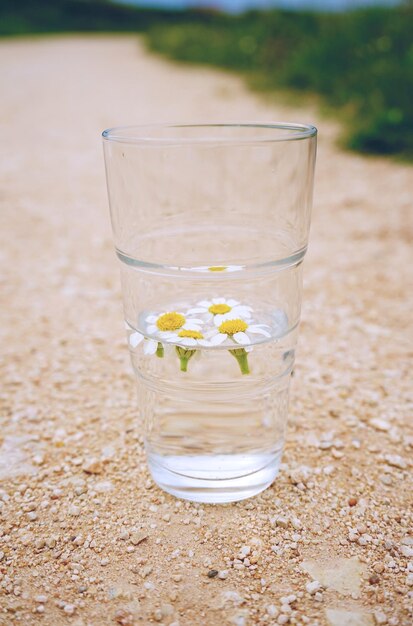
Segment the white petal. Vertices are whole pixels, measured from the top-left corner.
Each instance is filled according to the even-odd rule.
[[[185,327],[187,322],[199,324],[202,324],[204,320],[196,318],[190,318],[192,319],[187,319],[183,327],[184,329]]]
[[[200,306],[204,307],[208,309],[212,304],[212,303],[213,302],[204,300],[199,302],[198,301],[197,305]]]
[[[215,329],[211,329],[204,332],[203,331],[204,338],[206,338],[208,339],[217,334],[218,334],[218,331]]]
[[[188,321],[182,328],[183,330],[198,331],[198,333],[201,329],[201,328],[200,324],[194,323]]]
[[[233,339],[238,343],[244,345],[246,345],[250,343],[250,340],[245,332],[238,332],[233,335]]]
[[[233,299],[228,299],[226,302],[229,306],[234,307],[240,304],[239,302]]]
[[[200,339],[202,340],[198,340],[198,344],[205,347],[209,347],[213,344],[210,343],[212,342],[205,339]]]
[[[179,341],[179,337],[177,333],[168,333],[168,336],[165,336],[162,338],[169,342],[175,342]]]
[[[198,313],[205,313],[206,311],[206,307],[195,307],[193,308],[192,308],[187,311],[187,315],[190,315]]]
[[[137,332],[133,332],[129,337],[129,341],[130,345],[134,348],[141,343],[144,338],[144,337],[141,333]]]
[[[144,346],[144,353],[148,355],[154,355],[157,350],[158,344],[159,343],[155,341],[150,339],[145,341]]]
[[[145,321],[149,323],[155,323],[157,321],[158,317],[159,316],[152,315],[148,315],[150,316],[146,317]]]
[[[210,339],[210,342],[212,346],[214,346],[222,344],[227,338],[227,334],[219,333],[218,333]]]
[[[244,317],[251,317],[250,307],[242,306],[237,306],[232,309],[232,312],[237,315],[240,315]]]
[[[219,327],[221,323],[225,320],[224,314],[218,314],[214,316],[214,322],[215,326]]]
[[[225,304],[226,302],[225,298],[213,298],[212,301],[213,304]]]
[[[176,332],[170,331],[161,331],[160,333],[159,331],[159,336],[163,338],[164,339],[174,338],[178,336]]]
[[[242,270],[244,266],[232,265],[226,267],[226,271],[231,272]]]
[[[157,333],[158,329],[156,325],[149,325],[147,328],[147,332],[150,334],[152,334]]]
[[[181,338],[179,339],[179,343],[186,346],[193,346],[197,345],[197,341],[196,339],[187,337],[188,338]]]
[[[271,334],[261,328],[258,327],[254,325],[250,326],[248,326],[248,332],[255,334],[260,334],[266,337],[271,337]]]

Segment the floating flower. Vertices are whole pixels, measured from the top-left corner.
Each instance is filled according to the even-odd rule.
[[[201,331],[201,327],[204,322],[200,319],[189,319],[182,313],[174,311],[172,312],[166,312],[159,315],[150,315],[145,319],[148,324],[147,329],[148,334],[152,335],[156,335],[163,339],[168,340],[171,336],[175,337],[178,331]]]
[[[206,272],[219,273],[228,272],[241,271],[245,267],[240,265],[219,265],[215,266],[201,266],[185,268],[181,268],[182,270],[189,271]]]
[[[209,337],[210,344],[214,346],[219,345],[226,341],[228,338],[241,345],[248,345],[253,341],[249,334],[259,334],[268,338],[272,337],[269,331],[268,333],[269,326],[262,324],[252,324],[247,320],[240,318],[241,317],[225,318],[216,328],[215,332]]]
[[[250,318],[251,316],[252,307],[240,304],[236,299],[214,298],[210,300],[205,300],[198,302],[196,307],[190,309],[186,312],[189,315],[202,313],[205,320],[207,323],[213,319],[216,326],[220,325],[223,321],[229,317]]]
[[[181,345],[186,346],[194,347],[198,345],[203,346],[211,346],[210,342],[204,337],[203,333],[199,330],[195,330],[187,329],[183,327],[183,328],[176,333],[170,335],[168,339],[167,338],[168,343],[176,343]]]

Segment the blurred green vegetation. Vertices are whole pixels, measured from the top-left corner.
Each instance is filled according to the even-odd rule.
[[[349,147],[362,152],[392,155],[413,159],[413,4],[409,2],[396,8],[369,8],[340,13],[324,13],[278,10],[265,12],[253,11],[237,16],[210,11],[160,11],[112,4],[103,0],[0,0],[0,31],[1,35],[71,31],[115,31],[144,32],[150,49],[181,61],[213,65],[242,73],[253,88],[270,91],[288,90],[300,94],[318,94],[334,114],[339,114],[345,125],[344,143]]]
[[[342,13],[319,13],[286,11],[250,12],[240,16],[212,16],[207,20],[171,26],[159,25],[148,30],[148,40],[151,48],[178,60],[210,64],[242,72],[253,87],[264,90],[291,89],[299,93],[319,94],[330,109],[339,114],[345,125],[344,144],[361,152],[396,155],[413,160],[413,5],[395,8],[373,8]]]

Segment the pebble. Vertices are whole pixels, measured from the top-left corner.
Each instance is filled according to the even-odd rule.
[[[279,516],[275,519],[275,523],[277,527],[278,526],[282,528],[287,528],[288,526],[288,519],[284,517],[280,516]]]
[[[137,545],[139,544],[148,538],[148,536],[146,533],[142,532],[137,532],[139,533],[133,533],[130,537],[130,541],[133,545]]]
[[[357,505],[358,501],[359,500],[355,497],[350,497],[348,501],[348,505],[351,507],[353,507]]]
[[[104,567],[106,566],[110,563],[110,559],[106,557],[102,559],[101,558],[100,565]]]
[[[290,620],[290,618],[288,615],[282,614],[280,615],[279,615],[277,619],[277,623],[281,625],[287,624]]]
[[[409,558],[413,557],[413,547],[405,545],[401,545],[401,546],[399,549],[400,553],[404,556],[408,558]]]
[[[140,574],[142,578],[146,578],[152,573],[153,569],[154,568],[150,565],[146,565],[140,570]]]
[[[245,545],[241,547],[238,557],[239,559],[243,559],[248,556],[251,552],[251,550],[250,546]]]
[[[69,508],[68,512],[70,516],[74,516],[76,517],[80,515],[81,511],[80,507],[79,507],[75,505],[71,505]]]
[[[228,570],[222,570],[218,571],[218,578],[222,580],[223,580],[227,578],[229,574]]]
[[[123,541],[125,541],[129,539],[130,535],[128,531],[122,531],[119,536],[119,539]]]
[[[35,602],[36,602],[40,604],[44,604],[47,603],[48,599],[49,598],[45,595],[38,595],[34,597]]]
[[[380,577],[375,573],[369,577],[369,582],[371,585],[375,585],[379,583],[380,581]]]
[[[85,473],[92,474],[101,474],[103,470],[103,466],[101,461],[93,457],[91,457],[85,461],[82,468]]]
[[[369,423],[375,430],[379,431],[386,432],[390,430],[391,426],[388,422],[382,419],[378,418],[374,418],[369,421]]]
[[[63,606],[63,610],[66,614],[70,615],[74,614],[76,607],[72,604],[66,604]]]
[[[401,469],[405,469],[407,468],[407,464],[406,460],[398,455],[389,455],[389,454],[384,457],[387,464],[394,467]]]
[[[319,581],[315,580],[315,581],[308,582],[306,585],[306,591],[311,595],[313,595],[321,589],[322,589],[322,587]]]
[[[214,578],[219,575],[217,574],[219,573],[218,570],[213,570],[215,569],[208,571],[207,576],[209,578]]]
[[[32,511],[31,511],[27,513],[27,516],[30,521],[34,521],[37,520],[38,516],[36,512]]]
[[[392,485],[393,481],[392,477],[388,474],[381,474],[379,478],[382,483],[388,486]]]
[[[373,616],[376,624],[380,626],[386,624],[387,624],[387,616],[382,611],[378,610],[373,613]]]

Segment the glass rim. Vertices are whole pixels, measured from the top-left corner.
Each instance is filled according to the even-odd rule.
[[[108,128],[101,133],[104,141],[128,144],[164,146],[171,145],[210,145],[215,144],[226,145],[272,143],[276,142],[295,141],[311,138],[317,136],[317,128],[309,124],[286,122],[210,122],[206,123],[163,123],[120,126]],[[243,137],[241,135],[232,137],[215,135],[209,136],[201,134],[193,137],[187,137],[179,136],[179,132],[173,136],[150,136],[154,131],[188,129],[234,129],[255,129],[259,131],[268,130],[268,135],[257,134],[257,136]],[[275,132],[272,136],[270,131],[288,131],[282,135]]]

